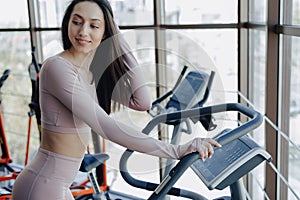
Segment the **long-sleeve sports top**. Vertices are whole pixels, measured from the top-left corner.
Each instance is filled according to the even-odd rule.
[[[73,134],[90,132],[90,129],[104,138],[135,151],[141,152],[160,157],[178,159],[189,151],[196,151],[196,144],[192,143],[185,145],[174,145],[160,141],[156,139],[146,135],[139,131],[123,123],[117,121],[111,117],[101,108],[97,102],[96,92],[94,83],[90,83],[85,79],[84,72],[67,60],[58,55],[47,59],[44,63],[41,71],[40,86],[40,97],[42,120],[42,128],[51,131],[64,134]]]

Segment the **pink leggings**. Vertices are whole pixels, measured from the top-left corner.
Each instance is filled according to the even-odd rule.
[[[18,176],[14,184],[13,189],[13,200],[74,200],[74,199],[69,188],[76,176],[81,163],[81,159],[66,156],[57,154],[40,148],[35,158],[31,162]]]

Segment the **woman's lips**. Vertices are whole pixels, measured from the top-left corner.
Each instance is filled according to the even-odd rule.
[[[85,45],[90,43],[90,41],[85,39],[80,38],[76,38],[76,39],[80,45]]]

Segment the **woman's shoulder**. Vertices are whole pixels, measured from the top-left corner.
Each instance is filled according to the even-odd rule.
[[[61,70],[67,70],[76,71],[76,69],[71,62],[67,60],[67,59],[63,57],[58,54],[50,57],[49,57],[43,62],[42,66],[42,70],[47,70],[47,71],[51,69],[52,70],[59,68]]]
[[[72,64],[64,58],[58,54],[47,58],[43,63],[43,66],[54,65],[65,65],[69,66]]]
[[[55,79],[59,77],[67,77],[74,76],[76,77],[78,73],[75,67],[67,60],[59,55],[55,55],[46,59],[43,63],[41,70],[41,76],[45,76],[46,73],[49,78],[51,77],[55,78]]]

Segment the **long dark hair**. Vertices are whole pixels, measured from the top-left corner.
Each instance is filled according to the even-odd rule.
[[[128,88],[129,82],[127,79],[120,85],[116,86],[119,79],[125,74],[128,69],[124,63],[122,58],[122,54],[120,48],[120,44],[117,36],[118,30],[114,21],[113,16],[113,12],[109,2],[106,0],[73,0],[66,9],[65,14],[63,18],[62,25],[62,34],[63,48],[66,50],[72,47],[68,34],[68,26],[71,15],[76,4],[87,1],[96,3],[102,10],[104,15],[105,25],[105,31],[104,35],[105,37],[98,48],[93,61],[90,67],[94,77],[98,99],[99,105],[109,114],[111,111],[111,106],[112,94],[114,90],[116,91],[120,102],[122,102],[126,98],[122,92],[122,90]]]

